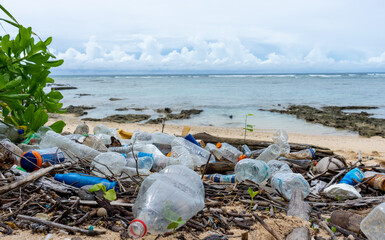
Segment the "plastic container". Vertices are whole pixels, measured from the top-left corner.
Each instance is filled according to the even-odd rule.
[[[140,152],[139,153],[137,157],[138,167],[138,169],[144,169],[149,170],[152,168],[154,160],[153,159],[152,154],[147,155]],[[126,157],[126,166],[129,167],[136,168],[136,162],[135,158],[131,155],[132,156]]]
[[[380,240],[385,239],[385,203],[382,203],[374,208],[361,222],[360,224],[360,228],[361,230],[369,240]]]
[[[248,146],[246,145],[242,145],[242,149],[241,147],[242,152],[245,156],[249,158],[251,156],[251,152],[252,152]]]
[[[7,126],[7,125],[1,122],[0,123],[0,139],[8,139],[12,141],[13,142],[15,142],[22,134],[19,133],[17,129],[11,126]]]
[[[237,181],[249,180],[255,183],[261,183],[268,179],[269,175],[269,169],[268,165],[264,162],[259,160],[249,159],[247,158],[242,160],[237,163],[234,170],[236,177]]]
[[[125,157],[121,154],[114,152],[108,152],[106,153],[102,153],[95,157],[91,164],[93,167],[92,173],[97,176],[100,177],[113,176],[111,175],[119,176],[123,169],[126,165],[126,161]]]
[[[311,159],[315,157],[315,149],[313,148],[309,148],[307,149],[306,149],[296,152],[287,153],[283,154],[283,156],[291,159]]]
[[[221,151],[222,155],[222,157],[234,163],[236,163],[241,155],[242,155],[242,151],[241,153],[238,149],[227,143],[222,143],[220,148],[218,149]]]
[[[296,188],[300,188],[303,194],[303,196],[305,199],[308,195],[310,191],[310,187],[308,183],[301,174],[289,173],[277,173],[272,177],[271,181],[271,185],[273,189],[274,189],[282,195],[286,200],[290,200],[291,198],[292,193]]]
[[[68,161],[77,161],[78,159],[77,157],[89,160],[93,160],[94,158],[100,154],[100,152],[94,149],[84,145],[75,142],[55,132],[51,131],[47,131],[43,137],[40,146],[43,150],[45,148],[58,147],[62,150],[65,156]],[[67,151],[70,152],[67,157],[66,153]],[[73,156],[75,155],[76,157]]]
[[[94,127],[93,131],[95,135],[100,134],[104,134],[112,136],[114,136],[114,131],[110,129],[106,126],[103,124],[99,124]]]
[[[221,159],[222,157],[222,151],[221,153],[220,149],[217,148],[216,145],[215,145],[211,143],[207,143],[205,147],[205,149],[214,155],[216,159]]]
[[[125,153],[131,153],[132,151],[132,145],[128,146],[114,147],[109,147],[108,150],[112,152]]]
[[[360,198],[362,197],[358,191],[351,185],[343,183],[338,183],[340,184],[334,184],[324,189],[324,191],[325,195],[331,198],[332,198],[343,201],[349,199],[353,199]]]
[[[290,146],[288,142],[288,136],[286,132],[284,130],[280,129],[274,133],[272,139],[273,137],[273,142],[278,145],[281,149],[281,153],[289,153],[290,151]]]
[[[71,185],[75,187],[80,188],[87,185],[94,185],[99,183],[103,183],[103,185],[105,185],[107,190],[114,189],[117,183],[118,182],[111,182],[108,180],[104,178],[95,177],[84,174],[74,173],[69,173],[65,174],[55,174],[54,179],[58,181],[63,182],[66,184]]]
[[[190,134],[189,134],[183,138],[185,138],[185,139],[195,144],[200,147],[202,146],[195,140],[195,138]]]
[[[44,162],[48,162],[53,165],[65,161],[65,157],[63,153],[59,148],[55,147],[51,148],[45,149],[40,149],[26,152],[22,154],[23,158],[20,158],[20,166],[27,171],[30,172],[37,170],[41,168]]]
[[[288,164],[287,163],[276,160],[270,160],[267,164],[270,170],[270,174],[269,178],[273,177],[276,173],[293,173]]]
[[[266,162],[276,159],[280,156],[281,152],[281,148],[276,144],[272,144],[261,153],[256,159],[259,160]]]
[[[133,213],[135,218],[130,224],[128,228],[129,235],[133,238],[139,238],[144,236],[147,231],[153,234],[160,234],[172,231],[166,228],[172,221],[178,220],[179,217],[186,221],[192,217],[198,212],[203,209],[205,205],[204,190],[203,183],[199,175],[190,169],[180,165],[176,165],[167,167],[160,172],[152,174],[145,179],[142,183],[133,208]]]
[[[343,183],[348,184],[353,186],[357,184],[358,182],[362,182],[364,175],[362,171],[358,168],[355,168],[351,170],[346,174],[345,175],[340,182],[341,183]],[[354,181],[355,180],[357,181]]]
[[[236,178],[234,174],[230,175],[214,174],[210,174],[208,175],[204,175],[203,179],[206,180],[208,180],[219,183],[234,183],[236,182]]]
[[[171,145],[172,147],[177,146],[182,146],[186,148],[195,159],[195,162],[198,167],[206,163],[209,158],[210,154],[210,152],[203,148],[192,143],[184,138],[176,137],[171,143]],[[215,161],[215,160],[214,156],[210,156],[210,161]]]

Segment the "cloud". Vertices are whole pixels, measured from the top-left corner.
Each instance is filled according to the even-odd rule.
[[[54,51],[59,59],[64,59],[64,64],[58,71],[62,73],[70,73],[74,71],[86,74],[103,72],[108,73],[133,73],[142,72],[146,73],[167,72],[187,72],[191,73],[198,72],[251,72],[255,73],[262,72],[306,72],[363,71],[371,71],[381,64],[385,64],[385,52],[378,57],[372,57],[358,61],[352,61],[348,59],[335,60],[328,55],[329,51],[317,46],[307,51],[280,52],[277,46],[278,51],[274,51],[258,57],[237,38],[205,39],[197,37],[185,39],[183,46],[174,49],[168,44],[170,41],[148,35],[133,35],[128,42],[121,41],[109,48],[104,46],[97,41],[96,37],[92,37],[84,45],[83,49],[69,48],[63,52]]]

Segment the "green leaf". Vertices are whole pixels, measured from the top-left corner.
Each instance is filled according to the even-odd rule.
[[[22,82],[22,78],[23,77],[19,76],[18,77],[11,81],[6,84],[5,88],[9,89],[12,88],[13,88],[20,85]]]
[[[259,191],[255,191],[255,193],[249,186],[248,191],[249,195],[253,198],[259,193]]]
[[[336,228],[335,227],[331,227],[332,232],[336,232]]]
[[[32,104],[30,104],[27,108],[24,113],[24,118],[26,122],[31,123],[33,121],[33,117],[35,110],[35,106]]]
[[[46,123],[48,122],[48,115],[41,106],[34,114],[34,116],[29,128],[31,130],[35,131],[35,132],[42,126]]]
[[[253,129],[253,125],[246,125],[247,128],[249,128]]]
[[[167,227],[167,229],[176,229],[178,227],[178,223],[174,222],[171,222]]]
[[[60,133],[64,130],[63,129],[66,125],[66,123],[65,122],[60,120],[61,121],[56,121],[56,122],[49,126],[52,130],[58,133]]]
[[[247,128],[246,130],[250,132],[253,132],[253,129],[251,129]]]
[[[117,198],[116,193],[114,189],[112,189],[108,190],[104,195],[104,198],[110,201],[113,201]]]
[[[5,14],[6,12],[6,15],[10,18],[16,23],[18,24],[17,20],[10,14],[12,13],[9,13],[0,3],[0,8]]]
[[[48,61],[44,63],[44,66],[49,67],[57,67],[63,64],[64,60],[57,60],[53,61]]]
[[[164,209],[164,218],[168,220],[174,222],[175,220],[176,222],[179,217],[178,213],[177,213],[172,210],[171,209],[169,204],[167,202]]]
[[[101,190],[105,193],[106,193],[106,188],[104,184],[103,183],[99,183],[94,185],[89,189],[89,192],[95,192]]]
[[[248,116],[253,116],[253,114],[248,114]]]

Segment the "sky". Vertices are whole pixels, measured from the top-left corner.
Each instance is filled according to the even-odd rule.
[[[41,0],[3,0],[2,4],[23,26],[30,26],[41,38],[54,37],[49,50],[60,59],[64,59],[64,64],[52,72],[58,74],[110,74],[225,73],[324,73],[347,72],[385,72],[385,1],[381,0],[263,0],[241,0],[237,1],[219,0],[116,0],[110,1],[92,0],[69,0],[63,1]],[[5,31],[1,29],[2,34],[14,34],[15,30],[10,26],[3,24]],[[1,18],[6,16],[0,12]]]

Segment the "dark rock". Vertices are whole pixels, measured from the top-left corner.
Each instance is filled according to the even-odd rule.
[[[173,111],[169,108],[168,107],[160,109],[156,109],[154,110],[158,113],[164,113],[168,114],[172,112]]]
[[[349,130],[353,131],[357,131],[359,135],[368,137],[375,136],[385,136],[385,119],[374,118],[370,118],[371,114],[366,112],[354,113],[346,113],[342,110],[372,109],[376,109],[378,107],[364,106],[325,106],[320,110],[309,106],[303,105],[292,105],[283,110],[273,109],[267,110],[268,111],[280,113],[285,114],[289,114],[294,115],[298,118],[314,123],[318,123],[322,124],[326,126]],[[261,109],[259,110],[265,111],[265,110]]]
[[[66,90],[77,89],[77,87],[69,86],[59,86],[57,87],[51,87],[51,90]]]
[[[108,100],[113,101],[119,101],[124,99],[118,98],[111,98]]]
[[[71,105],[66,108],[63,109],[66,110],[66,113],[70,113],[75,114],[78,116],[82,116],[87,114],[87,112],[85,110],[95,109],[97,107],[87,106],[75,106]]]
[[[114,110],[116,111],[126,111],[130,109],[125,107],[123,108],[118,108]]]
[[[170,113],[166,114],[166,117],[160,117],[156,119],[152,119],[146,122],[146,123],[151,124],[157,124],[162,123],[163,119],[170,120],[188,119],[192,116],[191,115],[199,114],[204,110],[194,109],[191,109],[187,110],[183,110],[179,113],[178,114],[174,114]]]
[[[75,94],[78,95],[79,97],[86,96],[91,96],[91,94]]]
[[[138,122],[149,119],[151,117],[150,115],[140,114],[126,114],[124,115],[118,114],[114,115],[112,115],[101,119],[91,118],[84,118],[81,120],[86,121],[104,121],[108,122],[125,123],[133,123]]]

